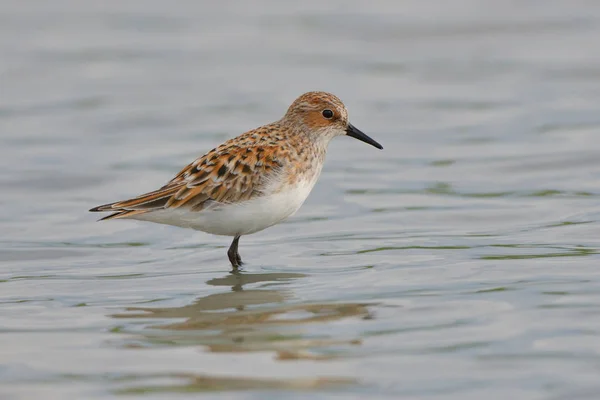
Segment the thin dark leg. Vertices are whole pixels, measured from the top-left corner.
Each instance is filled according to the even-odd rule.
[[[243,263],[239,254],[238,249],[238,245],[240,237],[241,236],[235,236],[231,245],[227,253],[230,261],[234,269],[236,269],[240,267]]]

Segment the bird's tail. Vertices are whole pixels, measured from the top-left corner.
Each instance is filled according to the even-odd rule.
[[[176,186],[167,187],[151,192],[142,195],[132,199],[106,204],[95,207],[89,210],[91,212],[100,212],[113,211],[113,213],[100,219],[101,220],[129,218],[141,214],[162,209],[163,209],[170,199],[180,188]]]

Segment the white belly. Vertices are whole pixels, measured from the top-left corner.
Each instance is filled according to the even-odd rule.
[[[198,212],[192,212],[187,209],[167,209],[134,216],[133,219],[142,220],[194,229],[213,234],[231,236],[251,234],[260,231],[278,223],[295,213],[303,203],[312,189],[316,179],[292,187],[274,194],[257,198],[237,204],[217,204]]]

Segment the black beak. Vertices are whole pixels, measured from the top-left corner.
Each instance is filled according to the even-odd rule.
[[[352,137],[369,144],[379,149],[383,149],[383,147],[377,142],[355,127],[352,124],[348,123],[348,128],[347,126],[346,133],[347,135]]]

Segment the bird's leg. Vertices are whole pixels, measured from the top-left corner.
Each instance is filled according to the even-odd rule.
[[[229,249],[227,253],[232,266],[235,269],[239,268],[243,263],[239,254],[238,249],[238,245],[240,237],[239,235],[235,236]]]

